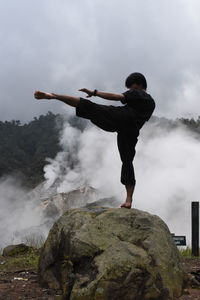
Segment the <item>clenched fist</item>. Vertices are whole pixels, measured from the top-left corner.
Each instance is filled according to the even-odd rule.
[[[54,98],[54,94],[52,93],[46,93],[41,91],[37,91],[34,93],[34,97],[39,100],[42,99],[53,99]]]

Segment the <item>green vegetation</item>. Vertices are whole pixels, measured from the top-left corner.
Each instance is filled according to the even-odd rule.
[[[37,249],[31,248],[28,253],[19,255],[12,257],[6,257],[0,256],[0,272],[15,272],[23,270],[30,270],[37,271],[38,266],[39,254],[39,250]]]
[[[186,119],[182,118],[181,117],[180,122],[183,124],[190,130],[199,134],[200,134],[200,115],[197,120],[192,119],[194,118],[190,119]]]
[[[1,142],[0,149],[0,176],[10,174],[17,173],[25,177],[28,184],[33,186],[36,185],[43,180],[43,168],[45,164],[45,158],[49,157],[53,158],[60,149],[59,143],[59,126],[56,126],[56,118],[59,117],[50,112],[45,116],[41,116],[38,118],[34,118],[34,120],[27,124],[21,125],[20,121],[0,122],[0,138]]]
[[[191,248],[187,247],[188,248],[179,248],[179,252],[181,256],[187,257],[191,257],[192,256],[191,253]]]
[[[182,256],[190,258],[197,258],[194,256],[192,256],[192,249],[189,247],[185,248],[179,248],[179,251],[181,255]],[[199,255],[200,253],[200,248],[199,250]]]

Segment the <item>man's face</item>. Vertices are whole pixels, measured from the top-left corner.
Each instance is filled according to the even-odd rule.
[[[138,84],[134,83],[131,85],[131,89],[143,90],[145,88],[141,87],[143,86]]]

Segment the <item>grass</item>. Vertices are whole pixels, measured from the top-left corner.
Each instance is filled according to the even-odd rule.
[[[192,249],[189,247],[185,247],[187,248],[179,248],[179,252],[181,256],[191,258],[199,258],[197,257],[192,255]],[[199,250],[199,255],[200,253],[200,248]]]
[[[30,270],[37,271],[38,267],[39,255],[40,250],[39,250],[43,245],[45,241],[45,237],[41,235],[37,235],[31,234],[23,238],[22,243],[26,244],[27,246],[31,247],[27,253],[19,253],[15,250],[13,251],[16,251],[13,256],[8,257],[4,257],[2,254],[3,252],[3,248],[0,248],[0,272],[16,272],[22,270]]]
[[[31,234],[26,236],[22,239],[22,243],[26,244],[28,246],[32,247],[37,248],[37,249],[42,247],[43,246],[46,239],[45,238],[43,235],[37,235]]]
[[[37,249],[32,249],[34,248],[30,249],[28,253],[19,255],[12,257],[6,257],[0,256],[0,272],[15,272],[23,270],[28,270],[37,271],[38,266],[39,254],[39,250]]]

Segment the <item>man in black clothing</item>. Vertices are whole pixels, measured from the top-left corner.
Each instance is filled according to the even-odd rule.
[[[146,92],[147,84],[145,77],[140,73],[132,73],[126,79],[125,84],[128,89],[127,91],[121,94],[110,93],[94,90],[94,91],[84,88],[78,90],[87,94],[87,97],[97,96],[107,100],[121,101],[124,106],[109,106],[97,104],[83,98],[64,95],[60,95],[52,93],[45,93],[37,90],[34,95],[36,99],[56,99],[76,108],[76,115],[83,118],[89,119],[93,124],[106,131],[113,132],[117,132],[117,139],[118,147],[122,163],[121,176],[121,183],[125,186],[127,194],[126,201],[120,206],[126,208],[131,208],[134,189],[136,183],[133,165],[133,159],[135,155],[135,147],[138,139],[139,132],[145,122],[149,120],[155,108],[155,103],[152,97]]]

